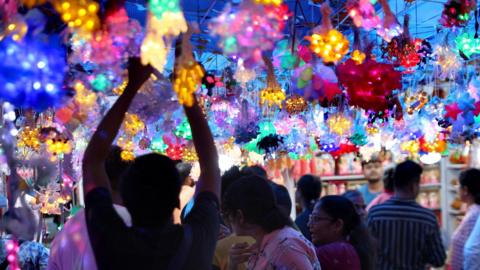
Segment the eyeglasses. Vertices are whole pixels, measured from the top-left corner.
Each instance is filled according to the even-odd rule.
[[[323,220],[333,221],[335,219],[333,219],[329,217],[323,217],[319,215],[317,215],[311,214],[309,217],[310,222],[317,223]]]

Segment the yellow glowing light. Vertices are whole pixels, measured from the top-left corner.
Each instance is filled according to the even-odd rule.
[[[379,131],[380,130],[376,127],[372,126],[368,126],[366,127],[366,131],[369,135],[373,135],[378,133]]]
[[[139,118],[137,114],[126,113],[125,117],[124,124],[125,133],[130,136],[134,136],[140,132],[140,131],[144,130],[145,126],[144,122]]]
[[[76,92],[75,94],[74,101],[79,105],[82,107],[89,108],[93,107],[96,103],[97,99],[97,95],[92,91],[90,91],[79,81],[74,84],[74,88]]]
[[[47,147],[47,151],[52,154],[56,156],[70,153],[72,149],[72,145],[69,139],[49,139],[46,141]]]
[[[125,78],[121,84],[114,89],[113,88],[112,92],[117,95],[121,95],[126,87],[128,83],[128,78]]]
[[[412,155],[416,155],[418,152],[420,148],[420,145],[418,141],[414,140],[410,140],[410,141],[403,142],[400,147],[402,151],[408,152]]]
[[[256,5],[257,4],[268,5],[273,5],[278,6],[282,4],[283,0],[255,0]]]
[[[329,63],[335,63],[339,61],[348,53],[349,47],[349,41],[338,30],[332,29],[325,34],[315,33],[307,38],[310,42],[310,49],[316,54],[323,59],[324,62]]]
[[[100,20],[97,15],[98,7],[98,3],[92,0],[65,0],[52,0],[53,5],[57,12],[60,13],[62,20],[71,28],[75,28],[79,29],[82,35],[86,37],[90,37],[93,30],[96,30],[100,25]]]
[[[337,115],[332,117],[328,118],[327,123],[330,130],[330,131],[339,135],[343,135],[347,132],[351,130],[352,126],[352,122],[347,118],[341,115]]]
[[[282,103],[286,98],[285,92],[279,87],[277,86],[269,86],[260,91],[260,104],[262,105],[266,103],[268,107],[270,107],[274,105],[278,106],[281,110],[282,106]]]
[[[302,112],[306,110],[308,106],[307,102],[306,101],[303,97],[299,96],[293,96],[286,100],[286,109],[289,114],[297,114]]]
[[[39,133],[39,129],[37,128],[33,129],[28,126],[26,126],[18,133],[17,138],[17,144],[18,148],[24,148],[26,147],[31,149],[37,152],[40,148]]]
[[[366,55],[362,52],[358,50],[354,50],[356,51],[353,51],[351,59],[358,65],[362,64],[364,61],[366,57]]]
[[[186,162],[193,162],[198,161],[198,157],[196,153],[195,149],[191,148],[192,149],[185,147],[182,152],[182,160]]]
[[[204,75],[204,72],[202,68],[198,63],[192,61],[185,65],[180,67],[176,72],[176,78],[174,82],[173,89],[177,94],[179,103],[185,106],[189,107],[193,105],[194,99],[194,94],[199,86]]]
[[[141,46],[141,60],[144,65],[150,64],[159,71],[162,72],[166,63],[166,58],[168,53],[168,49],[171,45],[173,38],[187,31],[188,27],[182,12],[165,12],[160,19],[149,13],[147,23],[147,29],[146,34]]]

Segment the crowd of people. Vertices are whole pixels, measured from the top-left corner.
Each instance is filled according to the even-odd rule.
[[[20,240],[19,259],[23,269],[219,269],[223,270],[246,269],[325,269],[359,270],[376,269],[424,269],[443,266],[446,262],[446,250],[442,242],[439,223],[434,213],[415,202],[419,192],[422,167],[413,161],[406,161],[384,171],[381,160],[374,157],[362,163],[363,172],[368,182],[356,191],[348,191],[340,196],[322,196],[321,178],[311,175],[304,175],[298,180],[296,198],[302,209],[295,220],[291,219],[292,201],[286,188],[269,180],[267,171],[260,167],[233,167],[221,175],[214,141],[207,122],[197,101],[190,107],[185,107],[185,112],[191,127],[193,140],[199,159],[201,174],[194,188],[188,172],[190,168],[184,164],[178,164],[164,155],[153,153],[137,157],[133,163],[127,163],[120,158],[121,149],[112,145],[135,94],[152,72],[151,67],[141,65],[138,59],[132,59],[129,64],[129,80],[125,90],[99,124],[86,149],[83,161],[83,184],[85,195],[85,209],[69,219],[48,250],[32,241],[34,235],[14,233],[25,237]],[[468,169],[460,175],[461,198],[469,207],[465,217],[452,237],[450,251],[450,265],[453,270],[480,268],[480,170]],[[0,250],[0,269],[8,268],[4,241]],[[7,234],[15,227],[6,214]]]

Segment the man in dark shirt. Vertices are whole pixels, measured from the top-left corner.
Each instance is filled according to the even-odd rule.
[[[191,127],[193,140],[199,159],[201,174],[197,185],[194,205],[183,226],[172,224],[172,212],[179,204],[178,198],[182,183],[174,162],[165,156],[157,154],[149,154],[137,157],[125,174],[121,189],[123,200],[132,217],[132,228],[127,228],[113,208],[109,182],[104,169],[104,164],[109,148],[116,136],[130,104],[139,88],[149,77],[152,70],[150,66],[141,66],[139,59],[131,59],[129,63],[129,82],[123,93],[104,117],[91,139],[84,155],[83,164],[83,183],[85,194],[87,228],[97,263],[99,269],[210,269],[218,232],[219,221],[218,210],[218,199],[220,192],[220,175],[218,167],[218,158],[212,135],[201,109],[196,101],[192,107],[184,108]]]
[[[301,231],[306,238],[311,241],[311,236],[310,231],[308,225],[309,218],[315,204],[319,198],[321,194],[322,188],[322,184],[320,178],[316,176],[312,175],[303,175],[299,180],[297,186],[297,190],[296,194],[302,208],[302,211],[299,216],[296,217],[295,223]]]
[[[393,197],[389,200],[382,204],[375,206],[370,210],[368,218],[368,225],[373,235],[377,238],[377,242],[379,247],[377,269],[416,270],[425,270],[427,266],[439,267],[443,265],[446,257],[445,250],[441,241],[438,222],[433,212],[430,210],[420,206],[415,200],[419,191],[420,176],[422,172],[422,168],[416,163],[412,161],[405,161],[396,167],[394,175],[394,186],[395,192]]]

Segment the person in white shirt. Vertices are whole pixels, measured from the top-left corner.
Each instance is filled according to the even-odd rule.
[[[96,270],[97,266],[90,242],[87,229],[84,209],[81,209],[77,214],[68,220],[61,231],[57,234],[51,246],[50,256],[48,262],[48,270]],[[110,183],[112,187],[112,193],[114,204],[114,208],[118,214],[127,226],[131,227],[131,217],[127,209],[123,206],[119,190],[119,184],[121,176],[128,166],[128,163],[122,160],[120,156],[122,149],[117,146],[112,146],[107,160],[105,166]]]

